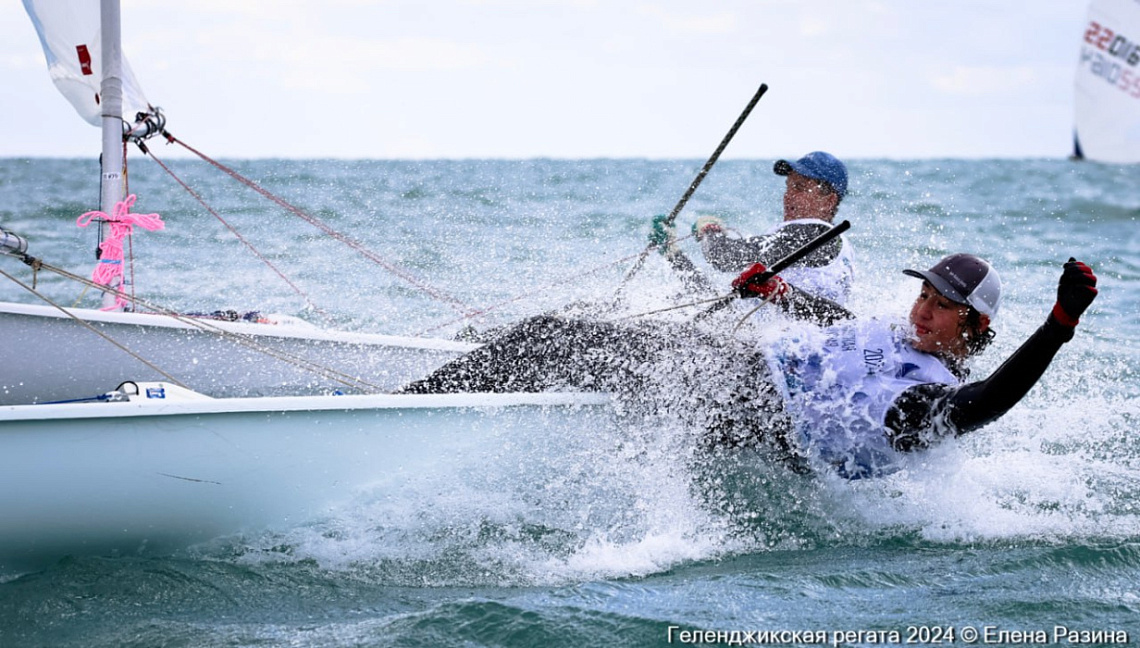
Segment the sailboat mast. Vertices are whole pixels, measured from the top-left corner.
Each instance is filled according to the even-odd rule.
[[[101,0],[101,24],[103,67],[103,76],[100,92],[102,111],[102,142],[101,211],[111,214],[115,205],[122,200],[123,140],[122,111],[122,56],[119,0]]]
[[[112,214],[117,203],[123,200],[123,134],[122,111],[123,97],[121,31],[119,0],[101,0],[101,26],[103,69],[103,76],[100,89],[102,141],[100,207],[105,214]],[[115,296],[108,292],[103,292],[103,308],[111,308],[116,304]],[[100,240],[106,239],[108,226],[105,222],[100,224]],[[121,282],[110,288],[122,290]]]

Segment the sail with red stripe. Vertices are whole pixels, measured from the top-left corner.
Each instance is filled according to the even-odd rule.
[[[38,34],[52,81],[73,106],[83,119],[95,126],[100,126],[102,114],[100,91],[103,78],[100,6],[99,0],[23,0],[24,6]],[[135,114],[147,111],[148,103],[125,57],[122,59],[123,100],[122,116],[129,123],[133,123]]]

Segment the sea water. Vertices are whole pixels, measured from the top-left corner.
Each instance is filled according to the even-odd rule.
[[[528,430],[514,451],[455,475],[441,469],[364,493],[327,517],[272,531],[222,538],[171,555],[68,556],[35,572],[0,574],[0,646],[572,646],[760,643],[1066,645],[1140,641],[1140,261],[1140,188],[1134,166],[1036,160],[851,160],[851,188],[838,217],[850,220],[858,268],[851,307],[862,316],[905,315],[919,285],[900,270],[928,267],[944,254],[965,250],[988,258],[1000,272],[1005,288],[995,343],[974,365],[974,377],[987,376],[1046,318],[1063,261],[1076,256],[1096,269],[1101,293],[1037,387],[1002,420],[916,457],[904,470],[881,479],[850,482],[825,474],[801,474],[741,455],[701,463],[677,449],[675,429],[589,429],[557,446]],[[234,169],[326,226],[323,230],[197,160],[164,160],[217,214],[216,218],[159,167],[135,155],[129,180],[138,213],[160,213],[168,228],[135,235],[132,245],[134,290],[151,302],[184,311],[238,310],[286,313],[338,329],[451,338],[467,327],[482,331],[576,302],[606,302],[621,292],[630,308],[648,310],[686,303],[679,282],[659,256],[652,254],[632,280],[623,280],[644,247],[653,215],[670,212],[701,167],[701,160],[229,161]],[[75,227],[75,218],[96,206],[98,169],[94,160],[0,159],[0,226],[27,237],[33,256],[84,275],[92,268],[95,234]],[[741,236],[761,232],[779,220],[783,183],[769,160],[721,160],[677,218],[681,237],[700,213],[719,216]],[[71,281],[40,271],[36,288],[56,303],[93,305],[96,298]],[[712,272],[690,238],[679,244],[726,293],[730,276]],[[4,279],[0,300],[36,303],[37,298]],[[13,259],[0,258],[2,270],[30,283],[31,271]],[[658,315],[684,321],[698,307]]]

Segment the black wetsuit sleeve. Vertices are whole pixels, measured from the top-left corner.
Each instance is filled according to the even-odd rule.
[[[691,292],[702,292],[716,294],[720,291],[695,265],[686,255],[678,250],[666,254],[667,261],[676,273],[687,290]]]
[[[744,238],[731,238],[722,231],[710,232],[702,237],[701,246],[703,254],[712,267],[721,272],[741,272],[757,262],[770,266],[828,230],[830,226],[820,223],[805,223],[783,227],[769,234]],[[803,267],[824,267],[837,258],[842,248],[842,238],[835,238],[799,262]]]
[[[843,320],[854,319],[853,313],[835,302],[826,298],[809,293],[789,284],[788,292],[783,301],[778,302],[781,308],[794,318],[815,323],[822,326],[828,326]]]
[[[1072,339],[1075,329],[1061,325],[1052,316],[988,378],[956,387],[937,384],[923,384],[908,389],[897,398],[886,416],[887,435],[895,450],[912,451],[928,447],[943,437],[961,435],[980,428],[1003,415],[1025,396],[1041,377],[1063,344]]]

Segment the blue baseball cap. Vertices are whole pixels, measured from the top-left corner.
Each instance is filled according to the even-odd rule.
[[[804,156],[795,162],[791,162],[782,159],[777,161],[774,166],[774,173],[785,177],[793,171],[803,176],[828,183],[841,198],[846,197],[848,176],[845,164],[827,152],[815,151]]]

